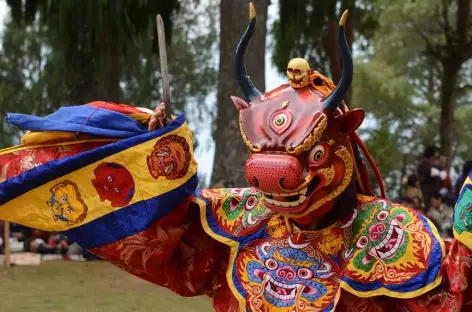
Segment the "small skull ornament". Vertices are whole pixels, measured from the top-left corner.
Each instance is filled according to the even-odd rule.
[[[287,76],[289,80],[289,84],[294,88],[302,88],[308,86],[311,72],[311,70],[308,63],[305,59],[301,58],[294,58],[288,63],[287,70]]]

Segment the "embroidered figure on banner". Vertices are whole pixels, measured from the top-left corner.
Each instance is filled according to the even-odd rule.
[[[135,184],[131,174],[124,166],[114,163],[103,163],[96,167],[94,171],[95,177],[96,178],[91,181],[100,197],[101,202],[106,200],[110,201],[112,207],[122,207],[128,205],[134,196],[135,190]]]
[[[50,200],[46,202],[52,211],[53,219],[56,221],[61,221],[69,225],[80,223],[86,218],[87,214],[88,208],[81,196],[77,184],[68,180],[66,180],[55,185],[50,189],[51,195]]]
[[[147,158],[147,162],[150,173],[156,179],[161,176],[171,180],[182,178],[187,172],[190,165],[191,155],[189,144],[187,142],[184,138],[177,135],[170,135],[161,139],[155,144],[153,152]]]

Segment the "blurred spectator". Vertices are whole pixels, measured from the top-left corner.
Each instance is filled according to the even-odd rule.
[[[21,241],[26,237],[31,237],[33,234],[33,230],[30,228],[14,223],[10,223],[10,231],[14,237],[15,237],[20,241]]]
[[[24,251],[24,243],[23,241],[25,237],[25,235],[14,223],[10,223],[10,227],[9,248],[10,252],[14,253],[15,252],[20,252]],[[4,221],[0,221],[0,252],[4,254]],[[28,234],[27,230],[25,233]]]
[[[41,238],[37,238],[33,239],[29,238],[25,239],[25,243],[24,247],[25,251],[28,251],[41,254],[57,254],[66,255],[68,250],[68,245],[66,241],[52,235],[47,242]]]
[[[439,149],[435,146],[429,146],[425,148],[422,159],[419,163],[417,169],[419,177],[420,187],[424,202],[425,212],[428,212],[431,205],[431,197],[435,194],[439,192],[441,188],[442,182],[447,179],[447,173],[445,170],[441,170],[441,158],[439,153]]]
[[[411,207],[418,211],[422,213],[423,213],[424,209],[422,198],[418,196],[416,196],[412,198],[413,206]]]
[[[404,181],[404,196],[408,197],[409,198],[419,197],[421,198],[422,196],[420,188],[419,176],[412,174],[406,177]]]
[[[439,192],[431,196],[431,207],[427,214],[429,219],[433,222],[441,234],[444,235],[444,233],[448,232],[449,228],[452,224],[453,209],[449,207],[445,204],[444,199]]]
[[[413,200],[409,197],[405,196],[406,197],[402,197],[399,201],[399,205],[400,204],[404,206],[412,208],[414,203],[413,204]]]
[[[423,211],[423,207],[421,198],[418,196],[412,197],[414,198],[406,197],[406,196],[402,198],[399,201],[400,204],[409,208],[411,208],[423,215],[424,215]]]
[[[454,198],[454,202],[456,202],[459,196],[459,194],[463,184],[468,176],[469,172],[472,171],[472,160],[467,160],[464,164],[463,166],[461,175],[457,178],[454,188],[454,192],[453,196]]]
[[[83,252],[82,248],[76,243],[61,233],[54,233],[33,229],[13,223],[10,223],[10,236],[9,240],[10,246],[10,250],[12,253],[19,252],[30,252],[48,255],[61,255],[64,260],[74,259],[71,256],[81,255]],[[3,236],[4,226],[4,222],[0,220],[0,253],[3,253],[3,246],[4,240]]]
[[[453,189],[452,182],[450,176],[450,171],[448,165],[448,160],[446,156],[440,156],[439,161],[439,167],[438,169],[446,172],[446,179],[442,180],[439,192],[443,197],[445,199],[445,203],[447,203],[447,205],[451,205],[452,193]]]

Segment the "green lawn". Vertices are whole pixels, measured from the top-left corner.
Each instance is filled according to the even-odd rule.
[[[213,311],[209,299],[205,297],[187,298],[179,297],[168,290],[139,279],[105,262],[90,262],[52,261],[43,263],[39,266],[25,267],[14,267],[6,271],[0,268],[0,312],[92,312],[165,311],[174,312],[181,311],[190,312]]]

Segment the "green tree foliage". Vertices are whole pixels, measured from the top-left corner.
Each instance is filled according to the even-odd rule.
[[[218,17],[218,1],[214,0],[209,1],[205,4],[200,4],[196,1],[190,0],[183,0],[181,4],[181,10],[173,18],[173,25],[172,41],[168,48],[168,59],[172,104],[174,111],[184,111],[190,127],[195,134],[194,139],[194,147],[197,154],[206,149],[209,142],[203,140],[208,138],[199,135],[202,128],[212,128],[207,124],[212,122],[214,111],[209,97],[216,91],[218,66],[214,56],[217,55],[218,41],[217,21]],[[121,82],[123,102],[137,106],[153,108],[161,101],[162,97],[161,77],[158,71],[160,67],[159,60],[149,47],[153,44],[150,33],[141,38],[130,48],[128,53],[122,55],[123,73]],[[200,180],[203,186],[206,180],[203,173],[199,172]]]
[[[97,0],[75,1],[47,0],[27,0],[23,1],[9,0],[6,2],[10,7],[13,20],[17,25],[30,26],[36,21],[48,31],[49,41],[55,53],[62,53],[68,101],[75,104],[80,104],[99,98],[112,101],[120,101],[121,55],[141,36],[154,28],[153,37],[154,49],[157,45],[157,33],[155,29],[155,15],[161,14],[166,26],[169,39],[171,31],[171,14],[179,8],[179,2],[175,0],[156,1],[148,0]]]
[[[6,112],[31,113],[39,115],[45,115],[61,105],[64,98],[64,87],[59,64],[62,60],[60,55],[55,54],[44,44],[47,40],[47,34],[40,27],[21,27],[13,23],[7,23],[2,36],[2,48],[0,52],[0,118],[2,131],[0,137],[0,146],[6,146],[19,142],[20,134],[17,130],[6,125]]]
[[[275,41],[273,56],[273,61],[280,73],[285,73],[287,64],[291,58],[300,57],[307,59],[313,69],[331,77],[335,83],[340,79],[342,67],[339,52],[337,38],[338,21],[343,11],[349,9],[349,15],[346,26],[346,36],[352,51],[354,37],[358,37],[358,48],[364,49],[368,47],[366,44],[373,34],[373,30],[377,27],[376,12],[371,4],[371,0],[327,0],[323,1],[305,0],[298,1],[284,0],[279,0],[280,7],[279,14],[279,20],[273,24],[272,31]],[[350,94],[346,98],[346,102],[350,104]]]
[[[4,147],[18,143],[21,133],[5,124],[5,112],[14,112],[45,116],[61,106],[73,104],[69,100],[70,87],[65,78],[68,74],[64,51],[56,48],[56,37],[52,36],[48,24],[44,25],[41,20],[31,21],[30,25],[19,23],[15,20],[6,23],[2,36],[2,48],[0,52],[0,106],[2,134],[0,138],[0,145]],[[168,47],[169,72],[171,81],[173,110],[191,112],[187,116],[190,120],[190,126],[195,130],[208,114],[208,108],[204,105],[206,97],[216,88],[217,65],[213,60],[213,55],[217,42],[217,32],[215,20],[217,16],[218,4],[213,0],[204,5],[192,0],[182,0],[179,12],[173,15],[172,40]],[[144,107],[153,107],[162,99],[158,57],[154,48],[155,22],[149,24],[149,28],[129,42],[127,48],[120,53],[120,84],[121,102]],[[86,72],[79,78],[88,84],[101,76]],[[89,100],[104,100],[100,97]]]
[[[272,59],[276,67],[281,73],[285,73],[287,64],[290,59],[296,57],[302,57],[306,58],[313,68],[323,73],[329,73],[329,58],[322,40],[326,40],[326,30],[328,17],[336,19],[336,5],[338,1],[334,0],[324,1],[317,1],[305,0],[299,1],[279,0],[279,19],[274,22],[272,32],[275,43]]]
[[[353,105],[367,110],[375,122],[367,123],[362,130],[366,132],[367,144],[375,158],[386,180],[397,181],[394,191],[398,191],[402,169],[408,172],[414,171],[416,157],[421,154],[425,145],[442,142],[441,138],[450,137],[454,164],[456,171],[465,157],[470,158],[470,151],[472,147],[472,134],[470,126],[472,111],[468,105],[471,101],[470,88],[472,69],[469,58],[462,58],[457,74],[457,81],[452,83],[454,91],[453,102],[448,103],[454,107],[455,113],[451,122],[452,129],[446,128],[441,120],[441,115],[444,110],[444,86],[452,82],[445,77],[447,70],[445,60],[434,52],[438,49],[447,55],[456,55],[460,60],[462,53],[458,44],[448,41],[447,37],[458,30],[450,29],[451,34],[446,34],[444,27],[446,21],[443,13],[447,12],[447,23],[457,26],[458,8],[458,1],[427,0],[423,1],[397,0],[376,0],[376,5],[380,12],[378,18],[379,24],[372,41],[372,54],[358,55],[355,67]],[[472,33],[472,24],[469,23],[467,32]]]
[[[214,60],[214,55],[217,50],[217,31],[218,5],[216,0],[207,1],[207,4],[200,4],[194,0],[182,0],[180,12],[173,16],[173,25],[172,40],[167,50],[171,92],[173,108],[180,112],[186,110],[192,113],[190,117],[199,117],[195,121],[205,118],[210,113],[204,103],[208,94],[216,89],[217,64]],[[127,53],[122,54],[123,73],[121,81],[123,102],[146,107],[155,107],[162,98],[161,91],[160,63],[158,58],[151,48],[153,44],[152,38],[153,30],[149,30],[146,35],[141,37],[130,46]]]

